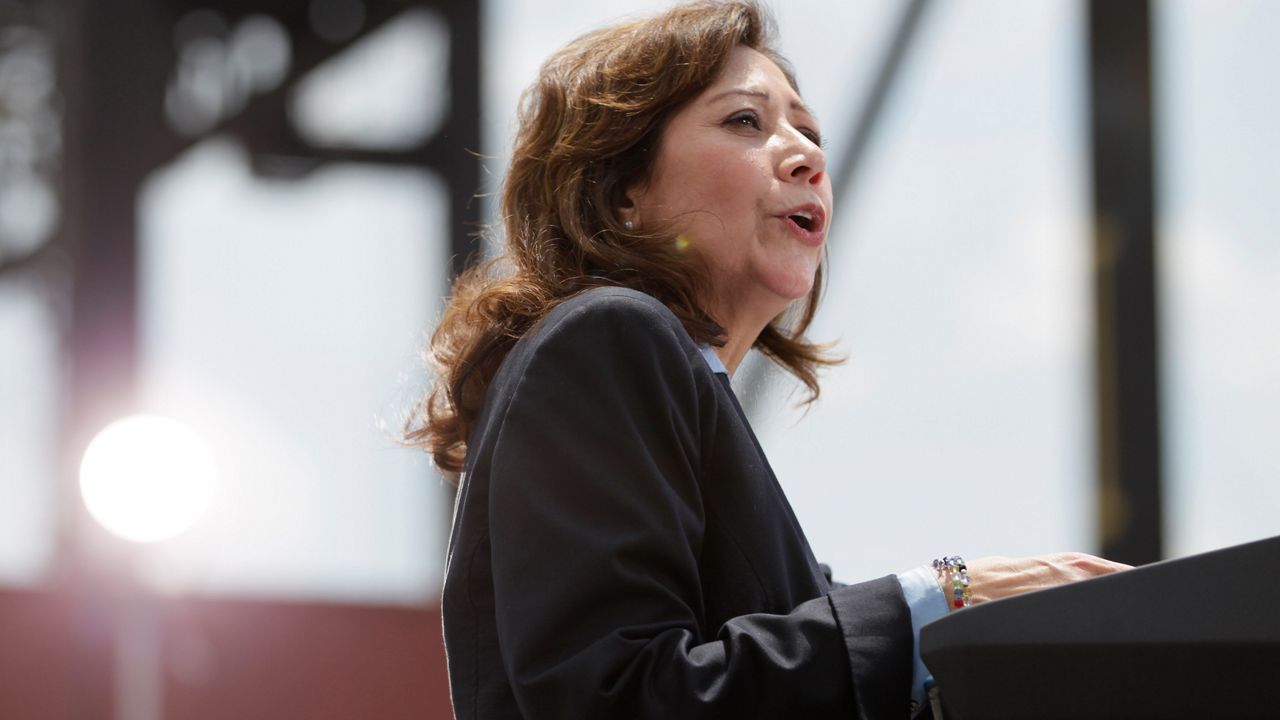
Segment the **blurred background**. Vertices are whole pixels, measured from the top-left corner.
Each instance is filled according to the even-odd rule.
[[[0,719],[445,718],[450,716],[437,602],[453,493],[422,455],[395,443],[405,413],[428,382],[419,355],[453,273],[477,253],[509,153],[516,100],[543,58],[572,37],[615,18],[665,7],[667,2],[327,0],[0,0]],[[837,194],[826,298],[812,332],[850,357],[825,376],[821,400],[805,411],[791,382],[753,359],[734,381],[818,555],[848,582],[906,569],[945,553],[1016,555],[1076,549],[1143,564],[1280,533],[1280,217],[1271,169],[1280,165],[1280,96],[1266,89],[1280,64],[1280,4],[1264,0],[860,0],[848,3],[790,0],[775,7],[781,43],[822,123]],[[101,431],[139,412],[173,419],[186,429],[135,422],[133,434]]]

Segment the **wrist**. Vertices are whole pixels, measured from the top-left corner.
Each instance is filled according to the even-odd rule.
[[[932,564],[936,578],[946,598],[948,610],[952,611],[970,606],[972,602],[972,597],[967,567],[962,557],[958,556],[947,556],[934,560]]]

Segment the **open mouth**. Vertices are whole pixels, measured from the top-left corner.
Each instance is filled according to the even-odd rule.
[[[788,217],[803,229],[807,231],[815,229],[817,224],[813,217],[806,213],[796,213],[788,215]]]

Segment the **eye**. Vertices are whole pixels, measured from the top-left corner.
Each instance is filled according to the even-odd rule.
[[[799,132],[821,149],[825,149],[825,142],[821,135],[818,131],[808,128],[799,128]]]
[[[728,126],[747,127],[758,130],[760,129],[760,124],[759,119],[754,111],[742,111],[731,116],[724,124]]]

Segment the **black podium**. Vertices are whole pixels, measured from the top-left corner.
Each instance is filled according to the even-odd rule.
[[[1190,557],[1165,561],[1088,581],[975,606],[950,615],[921,629],[921,652],[940,692],[945,720],[992,720],[1010,718],[1280,718],[1280,536]]]

